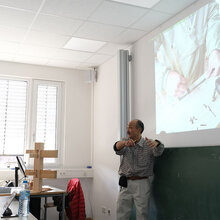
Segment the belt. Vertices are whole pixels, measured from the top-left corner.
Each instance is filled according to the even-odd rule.
[[[145,176],[144,177],[136,176],[130,176],[132,177],[127,177],[128,180],[136,180],[147,179],[149,177]]]

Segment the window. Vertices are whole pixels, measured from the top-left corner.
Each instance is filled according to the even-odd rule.
[[[41,142],[45,143],[45,148],[48,149],[55,149],[56,147],[56,130],[57,110],[57,87],[53,86],[44,85],[40,85],[38,86],[37,101],[37,113],[36,134],[36,142]]]
[[[45,143],[45,149],[54,150],[59,148],[61,144],[61,91],[62,85],[60,82],[44,81],[40,80],[26,81],[22,80],[0,79],[0,162],[1,166],[5,167],[9,164],[17,163],[13,155],[24,155],[26,149],[34,149],[34,142],[41,142]],[[56,159],[45,159],[46,163],[54,164],[58,162]],[[26,104],[30,102],[30,105]],[[32,108],[28,108],[29,105]]]
[[[44,147],[45,149],[50,150],[58,149],[61,144],[60,126],[61,122],[61,83],[48,81],[35,80],[33,85],[34,89],[34,94],[33,99],[35,104],[33,105],[35,109],[33,109],[34,126],[33,129],[33,144],[36,142],[41,142],[45,144]],[[44,159],[45,163],[52,163],[57,162],[57,159]]]
[[[13,155],[18,154],[20,155],[24,153],[24,147],[26,143],[25,134],[26,136],[26,110],[27,100],[26,102],[27,96],[27,82],[23,81],[8,80],[4,80],[0,79],[0,155]]]

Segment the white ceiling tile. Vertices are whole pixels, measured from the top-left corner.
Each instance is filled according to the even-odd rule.
[[[138,30],[130,29],[128,29],[122,33],[113,40],[113,42],[117,43],[130,44],[131,44],[138,40],[146,34],[146,32]]]
[[[32,45],[22,44],[19,49],[19,54],[23,56],[35,56],[45,58],[51,58],[56,54],[60,51],[59,50],[55,48],[44,47]]]
[[[84,21],[73,19],[65,18],[63,17],[50,15],[40,14],[32,27],[32,30],[35,30],[40,31],[53,33],[65,35],[72,35],[80,26],[83,22]]]
[[[97,65],[103,64],[105,62],[109,59],[111,58],[111,56],[100,54],[95,54],[92,56],[87,60],[86,61],[86,62]]]
[[[16,27],[23,28],[28,28],[30,25],[34,17],[35,13],[27,11],[13,9],[4,7],[0,7],[0,25]]]
[[[75,62],[68,60],[54,59],[50,59],[48,63],[47,64],[47,65],[52,66],[58,67],[71,68],[75,68],[81,64],[80,62]]]
[[[11,27],[0,26],[0,40],[6,41],[21,42],[23,39],[25,35],[26,31],[26,29],[17,28]]]
[[[34,55],[33,57],[29,56],[24,56],[18,55],[16,56],[15,56],[13,60],[14,62],[23,63],[31,64],[42,65],[47,65],[45,64],[49,61],[48,60],[47,58],[36,57]]]
[[[0,6],[5,6],[21,9],[30,10],[34,11],[38,10],[42,1],[43,0],[0,0]]]
[[[42,10],[43,13],[46,13],[50,14],[59,15],[67,17],[76,18],[85,20],[96,8],[103,0],[46,0],[46,1]]]
[[[130,27],[146,31],[149,31],[154,29],[158,26],[166,21],[174,15],[168,14],[167,14],[156,11],[151,10],[150,12],[145,15],[139,20],[134,24]]]
[[[117,3],[108,1],[105,1],[101,6],[97,8],[94,12],[89,18],[89,20],[106,24],[117,25],[125,27],[127,27],[133,23],[145,13],[149,10],[141,8]]]
[[[129,44],[119,44],[107,43],[107,44],[103,46],[100,50],[96,51],[100,54],[113,55],[117,54],[120,49],[124,49],[129,47]]]
[[[85,22],[74,35],[74,36],[83,38],[97,40],[106,41],[110,41],[120,33],[124,30],[124,28],[108,25],[101,24],[89,22]]]
[[[179,1],[173,0],[161,0],[158,4],[153,7],[154,10],[158,10],[162,12],[174,14],[176,14],[181,11],[185,8],[189,6],[197,0],[183,0]]]
[[[58,48],[63,47],[63,45],[71,38],[67,36],[66,36],[49,33],[43,32],[34,31],[30,31],[24,43],[29,44],[33,44],[50,47],[54,47]]]
[[[92,53],[78,51],[74,51],[65,49],[59,49],[57,54],[54,54],[54,57],[52,58],[57,59],[68,60],[76,62],[83,62],[88,59],[88,58],[92,56]]]
[[[19,48],[19,44],[14,42],[0,41],[0,53],[7,53],[12,54],[10,53],[16,54],[18,52]]]

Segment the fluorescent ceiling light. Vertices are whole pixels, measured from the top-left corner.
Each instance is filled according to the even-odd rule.
[[[141,7],[147,8],[151,8],[161,0],[111,0],[113,1],[127,4],[136,6]]]
[[[106,42],[90,40],[86,39],[72,37],[66,44],[63,48],[68,49],[81,51],[94,52],[95,52],[101,48]]]

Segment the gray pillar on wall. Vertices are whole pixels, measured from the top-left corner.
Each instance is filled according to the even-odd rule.
[[[130,106],[129,87],[129,61],[131,61],[131,55],[129,55],[129,51],[127,50],[119,50],[119,80],[120,96],[119,100],[120,116],[120,139],[127,137],[127,125],[130,120]]]

